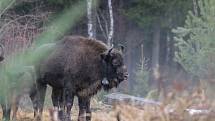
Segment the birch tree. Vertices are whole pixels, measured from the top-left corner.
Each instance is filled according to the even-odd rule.
[[[113,13],[112,0],[108,0],[107,3],[108,1],[107,6],[107,10],[98,10],[98,14],[97,12],[96,16],[98,23],[99,27],[104,38],[105,38],[108,45],[108,46],[112,46],[113,41],[114,29],[114,20]],[[107,13],[109,14],[106,14]]]
[[[93,33],[92,29],[93,25],[92,24],[92,0],[87,0],[87,10],[88,24],[88,36],[91,38],[93,38]]]
[[[113,42],[112,42],[114,31],[114,24],[113,11],[112,4],[112,0],[108,0],[108,5],[110,18],[110,22],[109,31],[107,43],[110,47],[111,46]]]
[[[96,0],[87,0],[87,11],[88,25],[88,34],[89,38],[96,38],[96,4],[97,4]]]

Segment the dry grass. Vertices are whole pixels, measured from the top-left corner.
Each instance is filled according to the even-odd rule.
[[[93,111],[92,116],[92,121],[215,121],[215,104],[213,101],[209,101],[206,97],[203,90],[198,90],[193,93],[186,96],[184,96],[180,94],[181,96],[177,94],[172,92],[168,94],[164,101],[159,105],[154,106],[150,105],[138,106],[124,104],[120,104],[116,105],[111,108],[108,107],[95,101],[93,101],[92,107]],[[18,121],[33,121],[33,112],[29,112],[19,111],[17,117]],[[74,107],[72,111],[72,119],[75,121],[77,120],[78,108],[79,107],[75,106]],[[47,110],[43,113],[43,117],[44,121],[50,121],[49,111]],[[186,109],[191,109],[204,110],[207,112],[202,112],[194,114],[192,114]],[[1,113],[0,113],[1,116],[3,114]]]
[[[173,92],[169,93],[165,99],[161,104],[161,105],[154,106],[150,105],[138,106],[134,106],[123,104],[119,104],[121,105],[114,106],[112,110],[108,112],[101,111],[99,112],[93,113],[93,121],[215,121],[215,104],[213,101],[209,101],[206,97],[204,91],[205,90],[198,89],[191,94],[187,94],[183,96],[182,94],[173,93]],[[195,111],[201,111],[198,113],[193,113],[187,110],[189,109],[194,110],[195,108]]]

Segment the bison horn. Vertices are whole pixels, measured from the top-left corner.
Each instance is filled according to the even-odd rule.
[[[111,47],[108,51],[108,55],[110,55],[110,54],[113,49],[113,47]]]
[[[111,53],[111,52],[113,49],[113,47],[103,53],[101,54],[101,58],[104,60],[106,60],[108,55],[109,57]]]

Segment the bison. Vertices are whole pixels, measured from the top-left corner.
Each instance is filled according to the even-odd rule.
[[[34,108],[35,114],[37,117],[37,119],[41,119],[41,114],[42,114],[45,95],[47,85],[49,85],[53,88],[53,92],[52,97],[54,106],[58,106],[62,98],[66,98],[67,115],[70,117],[70,112],[72,107],[74,96],[78,96],[79,108],[79,114],[78,119],[79,121],[86,120],[91,120],[90,98],[97,93],[100,89],[109,90],[112,88],[117,87],[122,81],[127,80],[128,75],[126,67],[123,61],[123,55],[121,51],[113,48],[109,48],[107,45],[100,41],[93,39],[83,37],[79,36],[65,36],[61,41],[57,42],[52,52],[51,52],[43,59],[39,63],[36,67],[37,78],[36,82],[37,88],[37,92],[36,96],[38,100]],[[106,80],[104,84],[102,80]]]
[[[15,120],[16,118],[16,114],[17,112],[20,99],[24,94],[28,94],[34,105],[36,100],[35,95],[37,91],[36,90],[36,82],[35,84],[36,78],[36,74],[34,66],[38,65],[38,62],[42,60],[49,52],[51,52],[55,45],[55,43],[49,43],[38,47],[39,48],[34,49],[31,48],[29,53],[22,54],[18,56],[19,58],[28,57],[20,60],[22,61],[25,60],[25,62],[17,63],[15,65],[11,65],[11,63],[10,62],[2,64],[1,73],[4,75],[0,78],[6,80],[4,81],[8,81],[10,90],[6,93],[8,94],[3,97],[8,101],[1,101],[1,103],[3,111],[3,119],[6,120],[10,120],[11,108],[14,107],[12,111],[13,113],[12,119]],[[16,57],[16,61],[19,60]]]

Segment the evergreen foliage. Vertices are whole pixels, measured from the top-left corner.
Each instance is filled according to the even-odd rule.
[[[199,15],[194,15],[194,13],[190,11],[187,17],[185,25],[182,27],[177,27],[179,28],[172,30],[175,34],[176,46],[179,50],[175,55],[175,60],[181,64],[186,71],[190,73],[194,76],[198,76],[200,78],[214,78],[215,66],[215,24],[214,20],[215,16],[215,1],[213,0],[202,0],[198,1]]]
[[[142,63],[141,65],[140,63],[138,70],[136,72],[136,76],[135,80],[134,84],[135,82],[135,87],[132,91],[132,93],[138,96],[147,96],[145,95],[149,92],[150,88],[148,81],[149,79],[149,70],[147,66],[146,60],[144,59]]]
[[[186,15],[188,10],[190,10],[192,7],[192,1],[182,0],[135,0],[131,2],[131,6],[125,12],[125,13],[128,17],[129,18],[135,21],[139,25],[143,27],[149,27],[155,24],[155,23],[160,24],[161,24],[161,27],[171,27],[175,24],[179,23],[180,24],[185,20],[184,15]]]
[[[47,0],[48,2],[49,3],[55,5],[68,6],[69,6],[74,3],[78,1],[79,0]]]

